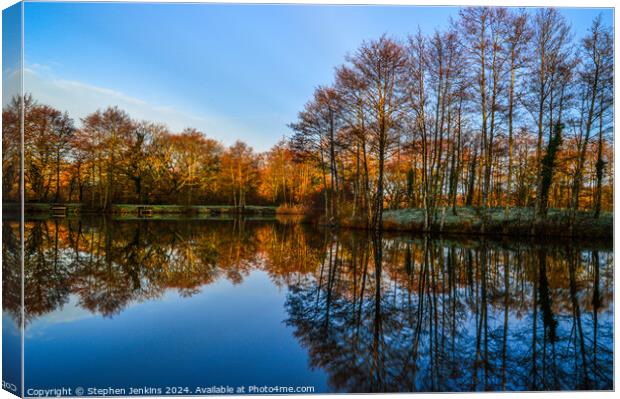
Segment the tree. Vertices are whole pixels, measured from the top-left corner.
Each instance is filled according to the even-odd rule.
[[[337,141],[338,137],[336,133],[339,114],[339,101],[338,94],[335,89],[328,87],[318,87],[315,91],[312,101],[308,102],[303,111],[298,114],[298,122],[288,125],[295,133],[292,139],[294,148],[299,152],[313,157],[321,169],[323,180],[325,219],[331,223],[337,223],[338,180]],[[326,175],[329,168],[329,181]]]
[[[252,148],[240,141],[237,141],[225,151],[222,157],[222,169],[224,181],[230,188],[233,200],[233,205],[241,210],[245,209],[247,193],[253,188],[253,184],[257,175],[257,160]]]
[[[377,40],[363,43],[354,55],[346,59],[360,78],[364,89],[365,106],[371,119],[370,131],[372,146],[378,162],[377,168],[378,172],[374,197],[374,207],[371,226],[377,231],[383,228],[384,182],[385,162],[389,152],[396,139],[401,118],[405,111],[406,97],[402,89],[402,84],[407,64],[407,57],[404,48],[398,41],[383,36]]]
[[[89,146],[94,152],[95,161],[93,166],[96,166],[99,189],[100,206],[105,209],[109,209],[116,200],[122,184],[116,184],[120,176],[120,162],[123,158],[123,145],[128,142],[135,128],[135,123],[126,112],[116,107],[109,107],[103,111],[99,110],[85,117],[82,121],[83,136],[90,141]]]
[[[276,204],[280,203],[292,205],[293,201],[293,188],[294,184],[293,179],[295,175],[295,166],[293,162],[293,155],[285,140],[282,140],[275,145],[265,154],[261,168],[260,183],[260,190],[261,194],[269,198],[271,202]]]
[[[59,111],[55,110],[50,113],[51,121],[51,131],[52,147],[54,154],[54,161],[56,173],[56,191],[54,201],[57,202],[62,198],[60,193],[61,187],[60,175],[62,163],[69,152],[72,138],[75,131],[73,121],[66,112],[62,113]]]
[[[342,101],[342,117],[346,126],[345,135],[354,144],[348,147],[355,156],[354,205],[353,217],[362,214],[366,224],[370,224],[372,220],[369,166],[369,124],[365,101],[366,82],[362,79],[358,72],[347,66],[340,66],[336,72],[336,88]]]
[[[215,140],[206,138],[203,133],[193,129],[185,129],[182,133],[166,135],[166,140],[169,144],[171,152],[170,157],[169,174],[174,192],[185,192],[185,205],[192,205],[194,200],[194,193],[201,189],[205,192],[216,191],[218,175],[223,150],[221,145]]]
[[[125,144],[125,156],[123,162],[124,174],[133,182],[137,203],[142,204],[148,201],[148,196],[144,196],[144,187],[152,160],[151,155],[151,150],[155,139],[159,133],[165,131],[165,127],[151,122],[144,121],[137,123],[130,133],[128,140]]]
[[[509,64],[509,81],[507,114],[508,134],[508,175],[507,179],[505,204],[506,214],[512,201],[513,159],[514,135],[515,95],[518,71],[523,68],[527,61],[527,48],[531,39],[531,31],[528,25],[528,14],[523,12],[509,14],[509,29],[505,48],[508,54]]]
[[[536,198],[537,212],[539,216],[545,216],[546,210],[542,203],[542,175],[543,141],[545,130],[551,140],[555,126],[554,112],[561,114],[562,106],[556,111],[555,107],[563,104],[566,82],[561,76],[560,68],[563,63],[569,63],[571,58],[570,37],[570,27],[558,10],[553,8],[542,8],[536,12],[533,21],[533,32],[532,43],[534,47],[529,68],[530,75],[535,77],[529,90],[531,101],[530,111],[535,118],[538,133],[536,147],[538,185]],[[559,95],[559,100],[554,96]]]
[[[61,194],[61,171],[66,156],[70,150],[71,139],[74,133],[73,121],[69,118],[68,114],[49,106],[36,104],[30,97],[26,108],[24,132],[24,144],[25,180],[30,189],[26,199],[34,199],[44,202],[50,200],[50,192],[55,185],[54,201],[59,201]]]
[[[2,183],[3,197],[5,202],[16,202],[20,200],[21,160],[21,117],[22,101],[24,106],[24,110],[29,113],[31,108],[35,104],[31,95],[28,94],[22,97],[18,96],[13,97],[9,103],[3,108],[2,117]]]
[[[475,83],[480,102],[479,106],[481,125],[481,152],[484,161],[483,184],[481,198],[482,204],[485,208],[482,220],[482,231],[488,221],[488,214],[487,209],[491,206],[490,198],[494,145],[497,123],[496,118],[500,104],[500,95],[503,89],[501,78],[503,76],[508,58],[504,48],[507,43],[509,16],[505,8],[476,7],[463,9],[460,14],[468,50],[475,74],[472,78]]]
[[[598,107],[596,114],[598,121],[598,137],[595,168],[596,172],[596,181],[594,199],[594,209],[595,217],[599,217],[601,211],[603,175],[607,162],[603,160],[604,135],[608,124],[606,118],[613,103],[613,41],[612,34],[609,28],[602,26],[600,15],[593,23],[589,34],[582,42],[583,49],[587,60],[584,66],[584,72],[581,76],[585,84],[591,83],[591,102],[595,95],[599,95],[596,100]],[[575,203],[572,207],[576,208],[579,204]],[[589,119],[595,116],[588,114]],[[593,112],[592,102],[589,103]],[[589,74],[585,68],[590,68]],[[578,197],[573,200],[578,201]]]

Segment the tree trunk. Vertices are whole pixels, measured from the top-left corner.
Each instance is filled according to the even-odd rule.
[[[594,211],[594,217],[597,218],[600,216],[602,199],[602,185],[603,175],[606,163],[603,159],[603,147],[604,143],[603,138],[603,96],[601,95],[600,103],[599,120],[598,149],[597,153],[596,172],[596,186],[595,190]]]

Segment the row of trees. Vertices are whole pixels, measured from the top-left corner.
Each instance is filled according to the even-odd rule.
[[[459,206],[505,207],[507,217],[510,207],[533,207],[539,219],[545,218],[549,207],[577,210],[590,208],[597,217],[602,209],[612,209],[613,161],[613,46],[612,31],[597,18],[584,38],[574,41],[569,24],[557,10],[550,8],[528,11],[500,8],[464,8],[447,30],[427,36],[419,32],[403,41],[385,36],[363,43],[336,71],[333,85],[319,87],[291,126],[293,135],[261,155],[239,141],[228,148],[192,128],[174,134],[161,124],[135,121],[126,112],[114,107],[92,113],[81,120],[79,129],[67,114],[25,96],[25,200],[37,202],[77,201],[104,210],[114,203],[205,204],[288,204],[324,209],[325,220],[355,219],[380,229],[383,209],[424,208],[426,228],[434,225],[448,210],[457,215]],[[3,191],[6,199],[18,199],[20,99],[3,109]]]
[[[337,68],[333,85],[319,87],[291,126],[295,133],[291,141],[292,149],[321,170],[326,217],[337,220],[345,215],[367,219],[369,225],[380,228],[383,208],[420,207],[426,210],[426,226],[434,225],[439,212],[451,208],[456,215],[458,206],[498,207],[533,206],[539,218],[544,218],[550,206],[577,210],[581,207],[593,208],[597,217],[603,207],[610,208],[612,179],[610,133],[613,126],[613,41],[611,29],[602,25],[600,17],[594,20],[588,34],[578,42],[574,40],[569,23],[555,8],[526,11],[503,8],[464,8],[446,31],[425,35],[421,32],[402,40],[385,36],[364,43]]]
[[[290,151],[281,143],[267,153],[258,155],[245,143],[238,141],[228,147],[196,130],[189,128],[179,133],[172,133],[163,125],[146,121],[135,121],[125,112],[115,107],[99,110],[83,118],[79,129],[68,114],[47,105],[39,104],[28,94],[24,99],[25,118],[24,141],[24,169],[26,202],[81,202],[93,208],[106,209],[115,203],[180,204],[184,205],[229,203],[241,207],[248,203],[279,203],[289,201],[289,176],[293,168]],[[19,192],[19,121],[20,99],[16,98],[3,112],[3,190],[6,200],[17,200]]]

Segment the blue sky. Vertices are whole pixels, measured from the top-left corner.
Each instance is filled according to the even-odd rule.
[[[450,16],[458,15],[458,8],[449,7],[274,5],[66,3],[46,3],[32,2],[25,5],[25,90],[32,93],[38,100],[68,111],[76,120],[101,107],[117,105],[126,110],[136,119],[147,119],[165,123],[175,132],[187,127],[195,127],[227,145],[240,138],[259,151],[266,150],[289,132],[285,124],[292,122],[317,85],[331,83],[334,68],[343,62],[346,54],[355,50],[363,40],[375,38],[384,33],[402,37],[421,28],[424,33],[445,27]],[[602,13],[606,24],[612,25],[613,15],[611,9],[562,9],[563,13],[573,25],[576,38],[583,35],[596,15]]]

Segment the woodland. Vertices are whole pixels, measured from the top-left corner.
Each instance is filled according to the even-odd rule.
[[[302,213],[331,226],[347,225],[377,230],[384,229],[384,213],[391,212],[396,223],[410,223],[406,215],[414,214],[422,231],[442,227],[450,217],[473,214],[482,233],[496,219],[513,220],[514,214],[525,215],[532,224],[545,222],[551,213],[572,228],[580,217],[595,221],[613,212],[613,30],[596,17],[585,36],[577,40],[569,23],[558,10],[551,8],[532,10],[464,7],[446,29],[429,34],[419,31],[403,38],[386,35],[361,43],[334,71],[334,81],[318,87],[290,126],[289,135],[261,154],[240,140],[228,146],[191,127],[176,133],[158,122],[134,120],[128,113],[114,106],[96,111],[76,121],[66,112],[38,102],[32,93],[15,99],[3,109],[3,195],[7,202],[19,200],[20,118],[24,111],[24,192],[26,204],[80,203],[83,208],[106,214],[116,204],[201,206],[223,204],[242,211],[249,205],[273,206],[280,213]]]

